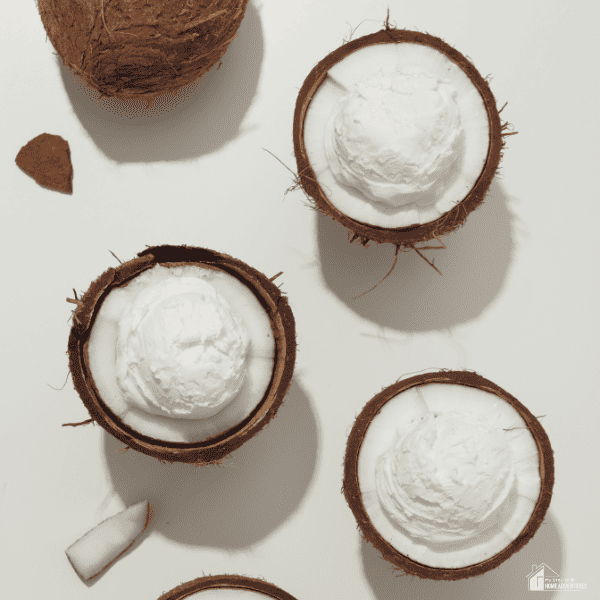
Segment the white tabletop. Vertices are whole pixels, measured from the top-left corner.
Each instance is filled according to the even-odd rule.
[[[597,557],[598,506],[599,273],[598,224],[599,45],[593,3],[454,0],[404,3],[397,0],[255,0],[222,63],[171,112],[130,120],[110,112],[111,103],[94,103],[55,56],[32,0],[4,5],[0,27],[0,131],[0,240],[3,262],[1,332],[3,413],[0,422],[0,551],[3,595],[11,598],[155,600],[165,591],[204,574],[232,573],[265,578],[301,600],[500,599],[530,598],[525,579],[535,565],[545,564],[560,576],[588,585],[581,597],[598,598],[600,591]],[[73,287],[80,293],[107,268],[136,255],[148,245],[189,244],[226,252],[271,276],[284,271],[277,281],[288,296],[297,322],[298,356],[292,387],[273,423],[216,468],[165,464],[124,447],[98,426],[61,427],[89,417],[70,380],[60,392],[68,371],[67,343]],[[491,89],[518,135],[509,137],[502,168],[485,201],[460,230],[445,237],[446,249],[426,252],[443,274],[439,275],[415,253],[401,253],[395,271],[374,291],[354,300],[383,277],[393,262],[394,247],[349,245],[346,230],[306,207],[301,190],[284,195],[293,177],[265,148],[295,171],[292,140],[293,113],[298,89],[314,65],[356,30],[354,38],[381,29],[389,5],[392,24],[437,35],[470,57],[483,76],[492,75]],[[473,369],[513,394],[541,419],[555,451],[556,483],[548,515],[532,542],[498,569],[475,579],[447,583],[399,577],[361,537],[341,491],[345,443],[355,417],[372,396],[404,375],[429,368]],[[128,553],[86,588],[68,562],[63,550],[102,519],[145,498],[156,506],[156,521]],[[15,165],[16,154],[30,139],[47,131],[69,140],[75,174],[73,196],[43,189]],[[567,592],[546,592],[546,598],[570,597]]]

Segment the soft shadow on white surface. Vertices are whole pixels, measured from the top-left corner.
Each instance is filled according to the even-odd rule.
[[[377,287],[361,297],[355,298],[370,289],[385,276],[393,264],[395,247],[391,244],[372,244],[365,248],[357,243],[348,243],[348,230],[330,218],[318,215],[318,244],[324,281],[333,293],[354,311],[363,317],[385,327],[412,332],[445,329],[475,319],[488,307],[502,290],[510,265],[514,247],[514,218],[509,209],[510,198],[496,178],[492,183],[483,204],[469,215],[463,227],[441,238],[447,248],[438,250],[426,250],[422,253],[442,272],[441,276],[413,251],[399,253],[394,271]],[[438,245],[436,240],[425,245]]]
[[[299,507],[314,477],[320,443],[317,419],[311,402],[299,384],[294,381],[277,414],[268,426],[225,459],[222,465],[198,467],[179,463],[167,464],[133,450],[122,452],[123,444],[108,434],[104,435],[106,460],[113,488],[127,507],[146,498],[156,508],[156,514],[152,528],[167,537],[184,544],[224,548],[233,551],[249,547],[266,537],[292,515]]]
[[[190,160],[217,150],[243,133],[242,122],[251,105],[257,89],[264,55],[264,36],[259,12],[253,2],[249,2],[237,35],[223,56],[221,66],[215,65],[201,81],[186,86],[175,96],[160,96],[148,110],[145,102],[128,103],[112,98],[99,99],[99,94],[89,88],[65,66],[60,58],[56,57],[65,88],[75,114],[101,151],[109,158],[117,162],[140,162]]]
[[[532,572],[532,566],[544,563],[561,576],[563,564],[562,537],[552,512],[548,511],[544,521],[534,536],[521,550],[514,554],[498,568],[477,577],[455,581],[433,581],[401,574],[392,564],[382,558],[378,551],[370,544],[361,539],[361,551],[365,576],[377,600],[394,600],[401,598],[420,600],[480,600],[484,599],[505,600],[515,600],[528,598],[532,595],[528,588],[527,576]],[[551,598],[556,595],[556,591],[544,590],[543,598]]]

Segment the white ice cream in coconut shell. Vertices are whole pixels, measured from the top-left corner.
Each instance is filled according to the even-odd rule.
[[[268,315],[250,289],[234,277],[224,272],[195,265],[171,267],[157,265],[135,277],[127,286],[112,290],[102,304],[91,332],[88,350],[92,375],[103,401],[125,423],[144,435],[164,441],[186,442],[203,441],[237,425],[259,404],[268,386],[272,372],[275,345]]]
[[[514,478],[514,466],[510,446],[496,425],[486,416],[458,410],[435,416],[431,411],[409,430],[400,429],[393,448],[379,458],[377,469],[377,486],[378,498],[390,518],[413,537],[432,543],[461,541],[477,535],[489,520],[490,515],[504,502],[512,486]]]
[[[201,278],[173,276],[143,290],[128,307],[119,320],[117,350],[117,381],[125,399],[133,405],[150,413],[175,418],[201,419],[210,417],[224,408],[237,394],[245,378],[249,336],[242,320],[209,282]]]
[[[527,524],[540,494],[539,458],[536,443],[518,412],[496,395],[470,387],[448,384],[431,384],[408,389],[387,402],[369,425],[359,455],[358,475],[363,504],[372,523],[382,537],[398,551],[416,562],[432,567],[454,569],[476,564],[500,552],[516,538]]]
[[[371,202],[382,203],[394,209],[415,201],[413,194],[427,191],[456,158],[455,146],[462,131],[459,108],[456,102],[457,91],[448,79],[443,80],[416,67],[405,67],[401,69],[380,68],[373,73],[363,76],[335,106],[327,125],[324,138],[325,152],[329,166],[338,183],[358,189]]]
[[[485,163],[489,146],[489,122],[483,99],[474,84],[460,67],[437,49],[417,43],[390,43],[366,46],[351,53],[328,70],[328,76],[312,96],[304,124],[304,141],[308,158],[328,201],[342,213],[359,222],[378,227],[397,228],[426,223],[437,219],[461,201],[478,180]]]

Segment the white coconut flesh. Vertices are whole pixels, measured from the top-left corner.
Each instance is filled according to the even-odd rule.
[[[69,560],[74,568],[81,578],[87,581],[96,576],[125,552],[133,543],[139,534],[143,532],[148,524],[150,515],[150,506],[147,500],[132,506],[125,510],[103,521],[70,546],[66,551]]]
[[[98,311],[88,342],[88,352],[91,374],[102,400],[125,424],[144,435],[166,442],[199,442],[218,435],[242,422],[261,401],[269,385],[274,364],[275,343],[268,315],[252,291],[235,277],[224,272],[195,265],[172,267],[157,265],[136,277],[125,286],[111,290]]]
[[[249,590],[230,588],[214,588],[212,589],[202,590],[195,593],[190,596],[186,596],[186,600],[260,600],[264,600],[268,597],[260,592]]]
[[[437,219],[463,200],[476,183],[484,167],[489,147],[489,121],[482,96],[462,69],[442,53],[430,47],[412,43],[390,43],[373,45],[357,50],[334,65],[312,98],[305,117],[304,139],[307,155],[321,188],[331,204],[348,217],[365,224],[387,228],[396,228],[427,223]]]
[[[363,504],[371,522],[382,537],[400,553],[419,563],[436,568],[459,568],[477,564],[499,553],[520,535],[531,517],[541,490],[538,449],[534,439],[521,416],[509,403],[489,392],[454,384],[430,384],[409,389],[388,401],[369,425],[359,454],[358,475]]]

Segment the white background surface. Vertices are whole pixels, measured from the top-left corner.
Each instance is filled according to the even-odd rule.
[[[589,584],[582,598],[600,598],[598,568],[598,334],[599,111],[597,11],[592,2],[454,1],[265,0],[250,6],[237,38],[216,70],[172,112],[129,121],[85,95],[53,54],[33,0],[6,3],[0,23],[0,146],[2,286],[2,417],[0,421],[0,564],[3,598],[154,600],[174,586],[204,574],[233,573],[264,577],[300,599],[527,599],[526,578],[533,564],[546,563],[561,576]],[[296,372],[291,389],[273,424],[227,459],[225,469],[162,464],[134,451],[119,453],[122,445],[97,426],[60,427],[89,417],[70,380],[60,392],[69,367],[66,354],[72,287],[79,292],[115,261],[109,250],[125,261],[147,246],[165,243],[196,245],[227,252],[271,276],[283,270],[279,280],[295,313],[299,342]],[[441,277],[414,253],[401,254],[395,272],[371,294],[352,300],[380,280],[391,265],[394,247],[348,245],[346,232],[307,208],[301,191],[284,195],[292,175],[262,148],[267,148],[293,169],[292,124],[296,94],[312,67],[358,28],[355,37],[379,30],[389,2],[392,24],[437,35],[470,57],[483,76],[492,74],[491,90],[518,134],[509,138],[500,178],[495,178],[485,204],[469,217],[463,229],[446,237],[447,249],[434,253]],[[399,577],[360,536],[341,492],[343,456],[348,433],[358,412],[373,395],[407,373],[435,367],[474,369],[520,399],[542,421],[555,451],[556,485],[547,518],[532,541],[498,569],[475,579],[449,583]],[[63,550],[95,524],[124,507],[147,498],[158,508],[153,528],[124,557],[86,588],[69,565]],[[72,197],[44,189],[14,165],[16,154],[26,142],[45,131],[69,140],[75,173]],[[543,592],[547,598],[568,597],[568,593]]]

